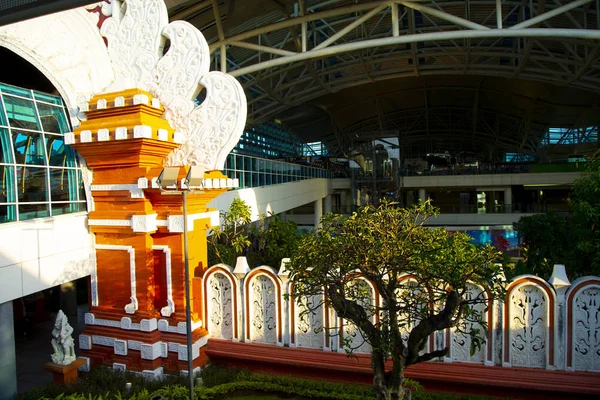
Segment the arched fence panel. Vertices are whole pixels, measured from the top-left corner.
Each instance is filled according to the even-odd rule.
[[[600,372],[600,279],[596,277],[587,277],[575,280],[567,293],[567,370],[590,371]]]
[[[556,298],[554,290],[548,283],[537,277],[530,275],[525,275],[517,278],[508,286],[504,309],[505,316],[504,325],[504,365],[523,367],[548,368],[554,365],[555,308]]]
[[[207,270],[204,275],[205,320],[207,329],[212,337],[221,339],[234,340],[238,339],[237,321],[236,317],[238,312],[237,300],[238,294],[238,289],[237,282],[231,271],[231,267],[223,264],[219,264],[212,267]]]
[[[326,340],[326,330],[329,328],[327,324],[327,308],[324,304],[324,295],[314,295],[300,299],[292,298],[290,302],[291,315],[292,315],[290,331],[290,345],[303,348],[322,349],[327,347]],[[293,297],[293,285],[290,290]]]
[[[245,310],[246,319],[245,323],[246,329],[246,339],[252,342],[268,344],[283,345],[282,322],[282,302],[283,298],[282,287],[282,283],[276,273],[271,267],[262,266],[253,270],[247,275],[245,285],[245,297],[246,301]]]
[[[484,338],[484,343],[477,348],[474,344],[471,335],[467,333],[475,329],[479,330],[482,334],[485,333],[484,327],[472,319],[465,320],[458,326],[453,328],[448,331],[450,356],[452,362],[464,362],[483,363],[491,357],[491,334]],[[473,301],[477,301],[472,307],[482,320],[487,323],[488,327],[491,327],[491,308],[489,302],[489,297],[483,287],[470,283],[467,286],[464,296],[466,300]],[[474,351],[472,355],[472,347]]]
[[[371,353],[373,347],[367,341],[361,330],[354,324],[349,321],[339,318],[339,327],[339,349],[345,351],[350,350],[355,353]],[[376,290],[371,282],[361,277],[356,277],[348,286],[350,292],[348,297],[356,297],[357,302],[362,305],[368,310],[376,308],[379,303],[379,297]],[[376,322],[377,317],[376,313],[372,313],[369,317],[372,323]]]
[[[506,297],[491,302],[489,293],[479,286],[470,283],[464,296],[468,299],[481,298],[480,302],[472,307],[486,320],[488,330],[483,346],[471,355],[471,336],[465,333],[474,328],[484,329],[473,321],[465,321],[460,329],[453,328],[431,335],[421,353],[448,348],[444,362],[463,362],[510,367],[541,368],[600,372],[600,277],[583,277],[570,284],[567,279],[560,282],[550,279],[553,285],[533,275],[522,275],[506,283]],[[371,353],[371,348],[358,328],[344,320],[326,305],[328,300],[321,294],[297,301],[284,268],[279,272],[268,266],[240,269],[221,264],[210,267],[203,274],[203,286],[204,321],[211,338],[329,351],[345,352],[349,347],[356,353]],[[360,302],[372,310],[372,323],[382,322],[385,315],[379,315],[377,310],[382,300],[373,284],[360,275],[350,278],[355,288],[348,293],[356,293]],[[428,296],[410,275],[400,277],[403,286],[396,294],[400,303],[413,301],[427,303]],[[419,312],[405,316],[401,311],[398,316],[403,322],[401,333],[404,340],[419,322]]]

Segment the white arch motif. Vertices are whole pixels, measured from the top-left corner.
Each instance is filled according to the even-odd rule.
[[[67,105],[73,126],[77,126],[79,122],[78,115],[79,111],[78,106],[90,99],[93,94],[101,92],[109,86],[114,79],[112,65],[105,45],[94,22],[94,17],[85,9],[79,8],[0,27],[0,46],[7,48],[25,59],[46,76],[59,92]]]
[[[548,368],[554,368],[554,358],[549,355],[554,354],[555,334],[555,322],[551,324],[551,320],[556,321],[556,296],[553,288],[540,278],[533,275],[521,275],[513,279],[508,288],[507,299],[504,311],[505,315],[503,326],[505,333],[504,352],[505,350],[503,366],[514,366]]]
[[[211,337],[230,340],[237,339],[236,324],[236,301],[239,294],[236,283],[232,275],[232,268],[224,264],[218,264],[207,269],[204,275],[203,298],[206,303],[206,314],[204,317],[207,329]]]

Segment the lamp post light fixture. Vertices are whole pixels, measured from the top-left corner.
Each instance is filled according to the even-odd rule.
[[[189,265],[188,240],[187,193],[203,189],[204,167],[191,166],[186,177],[181,183],[178,188],[177,186],[180,167],[164,167],[156,181],[162,192],[166,194],[182,194],[184,250],[185,295],[186,299],[186,326],[187,346],[188,380],[189,396],[190,400],[194,399],[194,388],[192,326],[190,301],[190,282]]]
[[[190,400],[194,400],[193,387],[194,387],[193,376],[192,322],[191,317],[190,282],[188,245],[188,229],[187,196],[188,192],[204,192],[205,190],[238,188],[239,184],[239,179],[210,178],[204,179],[205,168],[201,166],[190,166],[186,177],[179,182],[179,174],[181,167],[164,167],[156,180],[156,184],[160,189],[162,194],[182,194],[183,221],[184,253],[186,317],[187,350],[189,395]]]

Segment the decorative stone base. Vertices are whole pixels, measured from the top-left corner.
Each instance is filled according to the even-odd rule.
[[[49,363],[45,364],[44,368],[49,371],[53,373],[53,382],[56,384],[65,384],[77,381],[78,373],[78,368],[87,362],[82,359],[77,359],[70,364],[66,365],[61,365],[53,363]]]

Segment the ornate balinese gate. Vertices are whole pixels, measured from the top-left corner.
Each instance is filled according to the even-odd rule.
[[[183,196],[166,194],[155,182],[163,166],[183,166],[179,178],[183,179],[189,166],[199,166],[205,169],[203,189],[190,194],[187,201],[192,337],[193,366],[197,367],[206,362],[204,346],[208,338],[203,310],[201,275],[207,267],[206,230],[218,223],[218,211],[206,208],[211,200],[233,186],[233,182],[221,173],[225,159],[243,131],[246,115],[246,103],[242,88],[234,78],[222,72],[208,72],[208,46],[201,33],[188,23],[179,21],[169,23],[164,2],[157,0],[128,0],[122,7],[103,11],[111,16],[101,22],[99,31],[107,40],[107,54],[112,63],[115,79],[108,88],[79,105],[82,124],[64,139],[84,157],[90,171],[86,180],[94,203],[87,222],[95,237],[97,266],[92,277],[91,308],[85,317],[86,327],[78,342],[87,366],[102,364],[116,368],[140,371],[151,377],[187,369]],[[207,95],[200,105],[193,101],[203,86]],[[167,38],[170,42],[168,52],[163,52]]]

